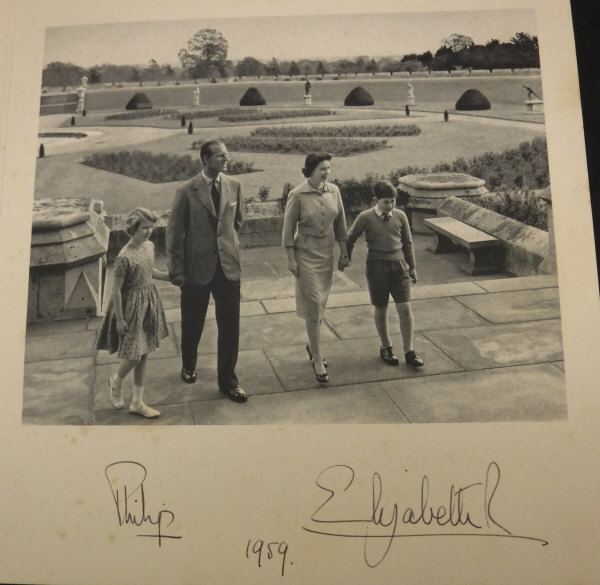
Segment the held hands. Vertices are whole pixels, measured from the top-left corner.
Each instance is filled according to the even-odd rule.
[[[117,320],[116,326],[119,336],[123,336],[127,330],[127,325],[125,321],[126,320]]]
[[[409,276],[413,284],[416,284],[417,282],[417,276],[416,269],[412,268],[413,269],[409,269]]]
[[[175,276],[170,279],[171,283],[175,286],[182,287],[185,282],[185,277],[183,276]]]
[[[351,263],[347,255],[341,255],[338,261],[338,270],[342,271],[343,272],[345,268],[351,265]]]

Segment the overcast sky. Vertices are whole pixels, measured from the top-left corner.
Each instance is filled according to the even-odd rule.
[[[517,31],[537,35],[534,10],[487,10],[446,12],[344,15],[255,18],[238,18],[126,23],[50,28],[46,30],[44,65],[54,61],[70,62],[85,67],[106,63],[121,64],[147,64],[151,58],[162,64],[179,64],[177,55],[194,33],[203,28],[213,28],[221,32],[229,43],[228,59],[236,61],[248,55],[266,61],[274,57],[278,60],[327,59],[367,55],[373,57],[435,51],[441,46],[443,39],[454,33],[470,36],[479,45],[493,38],[508,42]]]

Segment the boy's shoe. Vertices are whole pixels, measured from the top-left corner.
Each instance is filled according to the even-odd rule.
[[[405,358],[406,364],[410,365],[416,368],[422,367],[424,364],[424,360],[413,351],[415,350],[411,350],[405,354]]]
[[[394,365],[398,365],[399,361],[398,357],[394,354],[392,346],[386,347],[380,347],[380,357],[386,364],[396,366]]]

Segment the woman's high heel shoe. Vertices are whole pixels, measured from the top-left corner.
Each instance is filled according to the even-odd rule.
[[[306,346],[306,350],[308,354],[310,360],[312,361],[313,357],[308,344]],[[323,365],[326,369],[328,367],[328,363],[323,357]]]
[[[311,364],[317,381],[318,383],[323,384],[329,383],[329,379],[327,371],[323,374],[318,374],[315,367],[314,363],[311,359]]]

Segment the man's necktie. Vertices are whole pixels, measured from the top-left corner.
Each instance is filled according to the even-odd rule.
[[[382,215],[383,222],[384,221],[389,221],[390,217],[391,216],[387,213],[385,211]]]
[[[212,181],[211,195],[212,199],[217,217],[219,213],[220,198],[220,194],[216,181]]]

